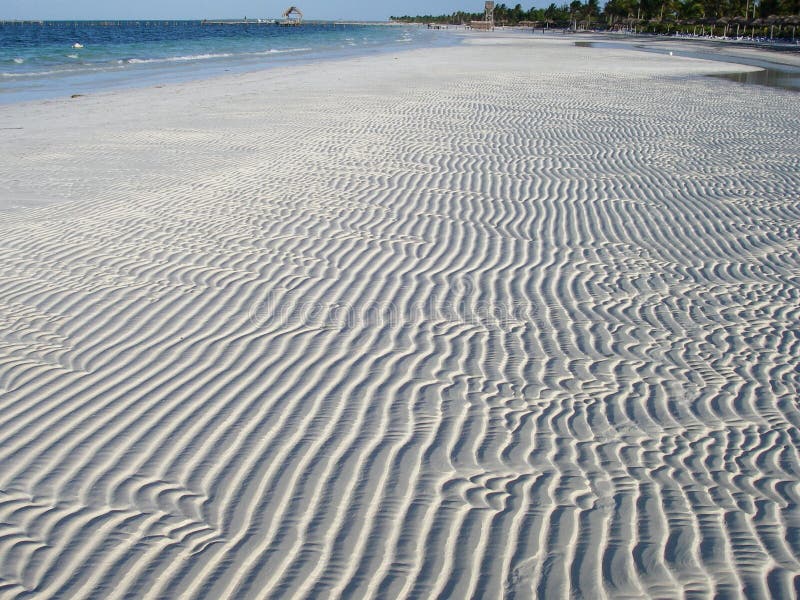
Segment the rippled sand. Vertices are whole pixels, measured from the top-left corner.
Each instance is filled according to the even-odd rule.
[[[174,86],[0,108],[0,598],[473,598],[794,597],[800,585],[800,375],[800,95],[698,76],[737,67],[662,55],[573,47],[569,39],[480,38],[463,47],[373,57]]]

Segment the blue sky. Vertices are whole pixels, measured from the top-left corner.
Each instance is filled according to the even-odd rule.
[[[226,0],[125,0],[15,0],[0,0],[0,19],[63,19],[68,20],[91,19],[184,19],[226,17],[276,17],[293,1],[312,19],[351,19],[382,20],[392,15],[413,14],[439,14],[462,10],[482,11],[483,0],[385,0],[379,1],[361,0]],[[549,0],[531,0],[522,3],[524,9],[549,4]],[[506,4],[513,6],[517,0],[506,0]]]

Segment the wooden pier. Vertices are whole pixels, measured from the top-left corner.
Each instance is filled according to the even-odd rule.
[[[302,22],[302,25],[329,26],[390,26],[394,27],[421,26],[421,23],[411,23],[409,24],[397,22],[373,22],[351,21],[331,21],[307,20]],[[278,19],[261,19],[221,20],[205,19],[201,21],[201,25],[270,25],[283,26],[288,24]],[[301,23],[290,22],[288,25],[295,26]]]
[[[231,20],[213,20],[205,19],[201,21],[201,25],[277,25],[278,21],[274,19],[253,19]]]

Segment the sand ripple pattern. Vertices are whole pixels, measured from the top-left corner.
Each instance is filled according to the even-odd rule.
[[[74,203],[9,213],[0,231],[0,598],[679,598],[793,597],[800,588],[800,152],[797,96],[710,80],[578,72],[532,74],[521,66],[515,71],[486,68],[466,77],[386,83],[380,90],[349,82],[335,96],[310,86],[291,107],[243,93],[233,110],[214,98],[196,109],[214,116],[201,128],[175,117],[173,129],[121,126],[75,141],[76,151],[100,170],[40,152],[3,159],[42,196],[60,194]]]

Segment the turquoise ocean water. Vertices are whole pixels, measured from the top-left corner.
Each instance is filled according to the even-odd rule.
[[[108,89],[204,78],[226,72],[256,70],[290,63],[315,61],[418,47],[430,47],[455,43],[455,36],[419,27],[309,23],[292,28],[263,23],[217,25],[194,21],[124,21],[120,22],[82,22],[0,23],[0,103],[6,103],[88,93]]]

